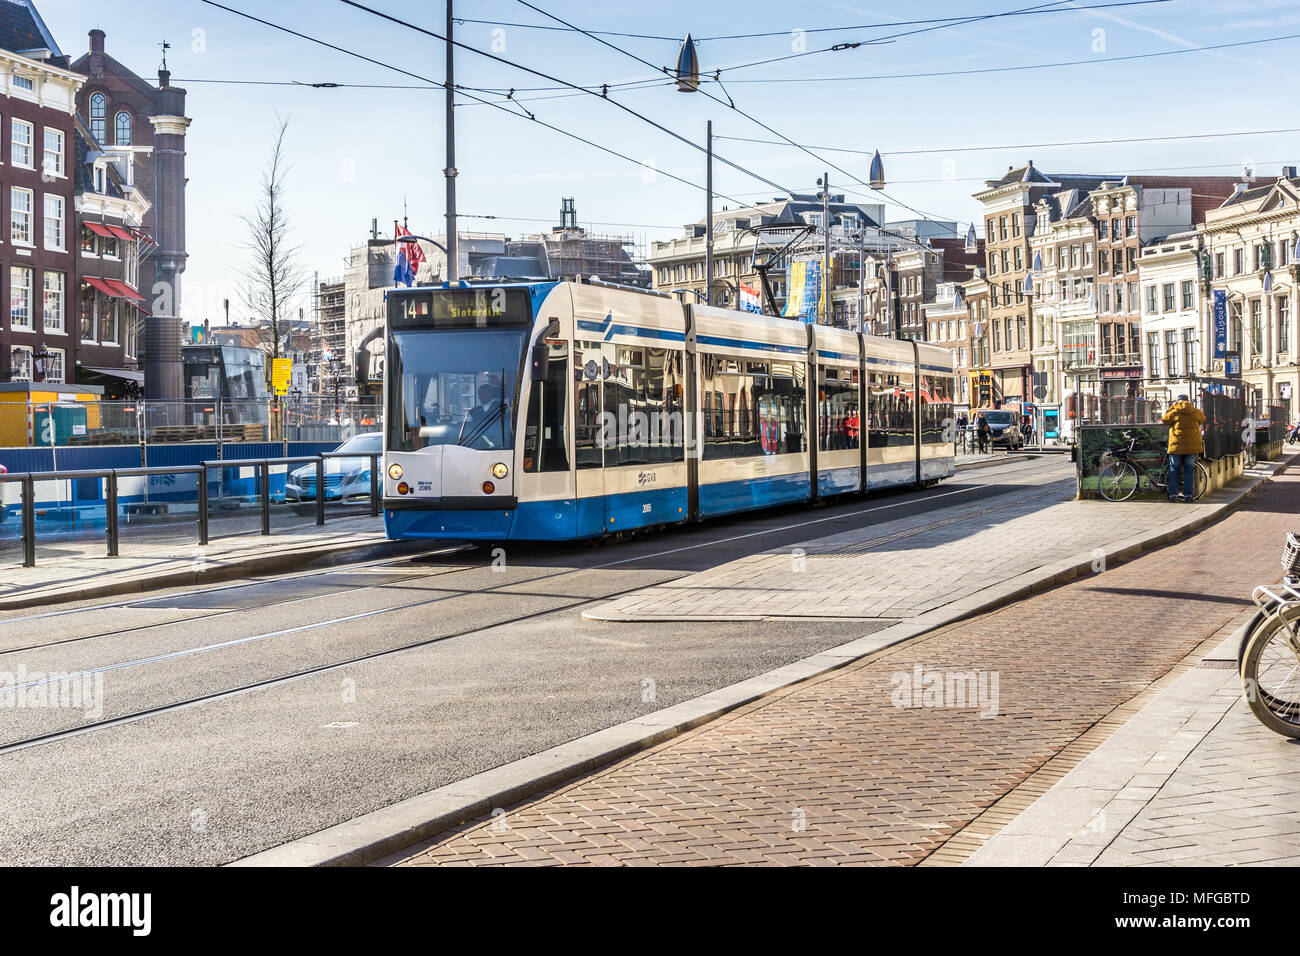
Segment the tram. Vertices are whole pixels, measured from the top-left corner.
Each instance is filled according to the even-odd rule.
[[[954,474],[952,353],[947,349],[715,307],[687,304],[662,293],[568,280],[487,285],[451,284],[387,292],[383,510],[387,535],[392,539],[580,540],[889,488],[933,483]]]

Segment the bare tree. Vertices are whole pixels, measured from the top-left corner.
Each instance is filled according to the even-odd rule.
[[[285,161],[285,143],[289,120],[277,118],[278,122],[270,159],[263,176],[254,213],[240,217],[247,227],[249,239],[242,245],[248,254],[248,262],[242,273],[242,297],[251,314],[260,324],[262,341],[258,344],[271,359],[280,357],[286,322],[292,305],[306,284],[306,274],[298,263],[302,247],[291,243],[291,221],[286,207],[285,185],[289,169]]]

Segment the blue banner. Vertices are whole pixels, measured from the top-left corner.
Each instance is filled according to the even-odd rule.
[[[1214,312],[1214,347],[1213,358],[1222,360],[1226,356],[1228,336],[1227,301],[1227,290],[1214,290],[1213,308]]]

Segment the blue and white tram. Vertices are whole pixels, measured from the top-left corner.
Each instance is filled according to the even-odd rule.
[[[949,350],[717,308],[687,305],[664,295],[597,284],[565,281],[389,290],[386,334],[384,513],[389,538],[576,540],[879,489],[932,482],[953,475],[952,400],[955,379]]]

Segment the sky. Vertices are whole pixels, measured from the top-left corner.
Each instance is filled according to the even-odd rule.
[[[1102,9],[1078,9],[1115,0],[915,0],[911,3],[747,0],[629,2],[527,1],[581,28],[649,35],[604,37],[624,53],[570,30],[537,30],[520,24],[559,25],[520,0],[459,0],[455,36],[462,43],[583,87],[655,78],[675,63],[682,36],[696,36],[702,76],[722,79],[685,94],[666,81],[608,94],[628,110],[462,48],[456,51],[456,168],[461,230],[527,234],[558,224],[561,197],[574,197],[580,224],[599,234],[626,234],[642,242],[670,238],[705,215],[705,123],[714,123],[716,207],[770,200],[788,190],[814,192],[823,173],[851,199],[886,203],[887,220],[927,216],[966,223],[980,216],[972,195],[985,181],[1029,160],[1046,172],[1241,174],[1248,163],[1257,176],[1277,175],[1281,164],[1300,164],[1300,133],[1260,133],[1290,127],[1300,69],[1300,0],[1168,0]],[[398,73],[193,0],[34,0],[64,53],[77,57],[87,49],[90,28],[106,30],[106,52],[144,77],[155,77],[165,40],[174,83],[188,89],[188,267],[183,284],[184,319],[220,323],[224,298],[239,319],[238,273],[247,260],[241,216],[252,212],[278,120],[289,119],[287,197],[303,269],[327,279],[342,276],[350,247],[365,240],[375,217],[386,237],[404,211],[417,235],[445,232],[444,119],[444,43],[335,0],[221,0],[224,4],[393,66]],[[446,26],[444,4],[365,0],[367,5],[441,34]],[[1052,11],[969,22],[889,26],[903,20],[970,18],[1032,7]],[[881,197],[865,187],[871,150],[882,152],[888,181]],[[624,155],[620,158],[541,126],[543,122]],[[358,84],[409,88],[315,88],[294,83]],[[1077,65],[1005,71],[1066,61]],[[778,143],[785,136],[812,152]]]

